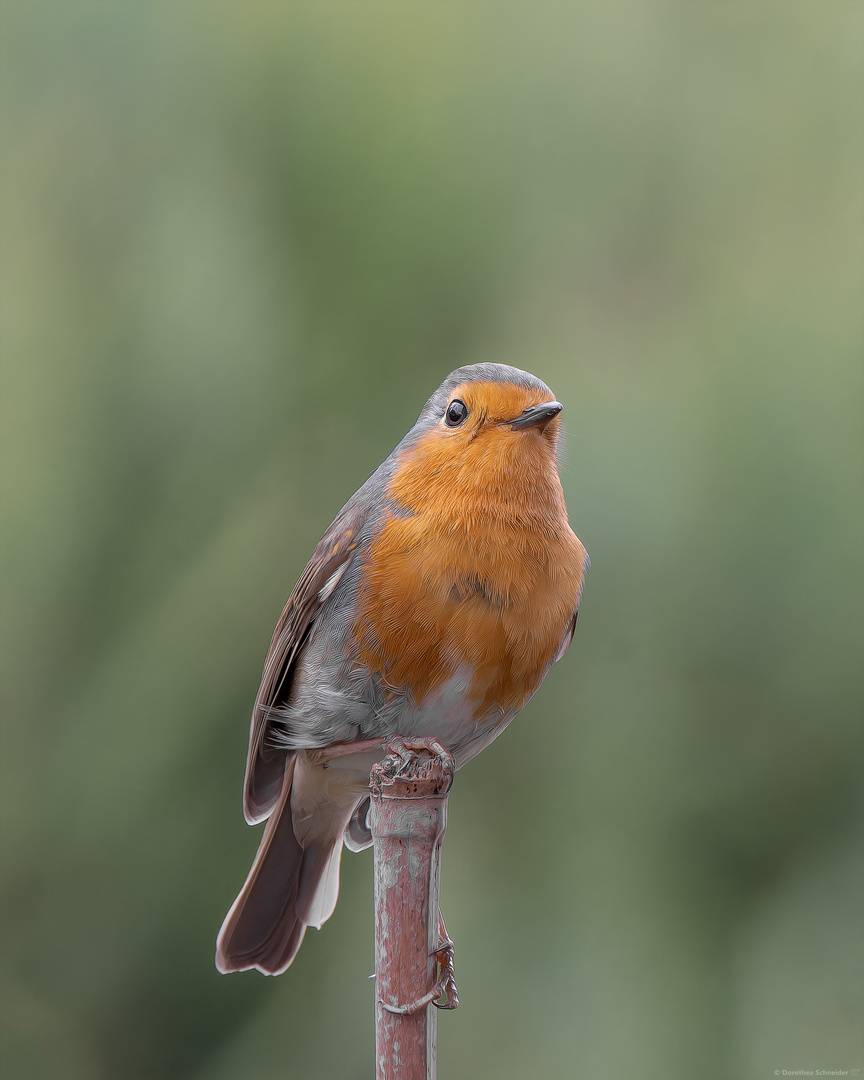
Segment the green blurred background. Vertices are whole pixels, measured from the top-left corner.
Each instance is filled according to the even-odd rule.
[[[762,1080],[785,1068],[862,1068],[859,802],[862,626],[861,298],[864,281],[864,6],[859,3],[20,3],[2,2],[4,653],[2,1053],[9,1079],[359,1080],[373,1074],[371,856],[346,856],[338,911],[281,979],[216,974],[213,938],[257,847],[239,807],[248,717],[273,625],[323,528],[413,422],[425,399],[453,367],[488,359],[525,367],[545,379],[564,404],[569,448],[563,477],[573,525],[593,556],[575,645],[507,734],[457,778],[444,857],[443,908],[455,940],[462,1008],[440,1020],[440,1077]]]

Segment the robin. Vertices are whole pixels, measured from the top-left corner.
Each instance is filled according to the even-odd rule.
[[[539,687],[553,663],[565,653],[575,628],[588,554],[570,527],[557,467],[561,406],[543,381],[514,367],[485,363],[454,370],[428,400],[414,426],[385,461],[345,505],[318,544],[287,603],[272,638],[252,716],[244,792],[244,814],[250,825],[268,819],[253,866],[220,931],[215,962],[222,973],[255,968],[266,974],[281,974],[293,961],[308,926],[321,927],[336,907],[342,846],[359,851],[372,843],[367,824],[370,768],[392,737],[440,742],[461,767],[498,736]],[[324,763],[319,753],[338,744],[337,751]]]

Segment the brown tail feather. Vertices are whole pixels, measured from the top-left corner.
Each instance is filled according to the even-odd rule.
[[[300,946],[307,927],[297,909],[298,894],[314,891],[314,884],[304,872],[305,854],[294,833],[290,803],[294,764],[293,754],[287,762],[280,797],[270,816],[252,868],[242,889],[223,924],[217,940],[216,966],[223,973],[256,968],[266,974],[278,974],[289,966]]]
[[[287,756],[280,794],[269,818],[253,866],[220,931],[217,942],[216,967],[224,973],[255,968],[266,974],[279,974],[291,964],[301,944],[307,925],[319,927],[329,918],[337,899],[343,831],[365,789],[361,779],[359,787],[339,771],[312,765],[303,753]]]

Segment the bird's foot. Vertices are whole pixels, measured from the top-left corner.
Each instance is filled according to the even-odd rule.
[[[379,998],[379,1003],[388,1012],[399,1015],[413,1015],[433,1003],[437,1009],[452,1010],[458,1008],[459,1002],[455,980],[454,963],[455,947],[448,934],[439,910],[439,945],[433,954],[436,960],[438,977],[432,988],[421,997],[405,1005],[392,1005]]]
[[[447,933],[443,918],[439,910],[439,947],[435,952],[439,973],[439,982],[443,987],[435,1002],[436,1009],[452,1010],[458,1008],[459,1002],[458,993],[455,981],[454,963],[455,959],[455,946]]]
[[[425,751],[433,759],[439,759],[444,769],[452,773],[455,769],[455,762],[451,753],[435,738],[418,738],[395,735],[385,740],[385,748],[388,754],[400,759],[401,765],[395,775],[402,777],[407,774],[424,776],[424,764],[419,758],[420,752]]]

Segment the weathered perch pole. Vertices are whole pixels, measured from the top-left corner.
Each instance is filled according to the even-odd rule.
[[[374,850],[376,1080],[436,1080],[437,1008],[455,1008],[458,1004],[453,976],[453,950],[439,912],[439,891],[441,847],[446,828],[447,800],[453,777],[453,759],[443,747],[431,742],[421,748],[408,742],[372,768],[369,822]]]

